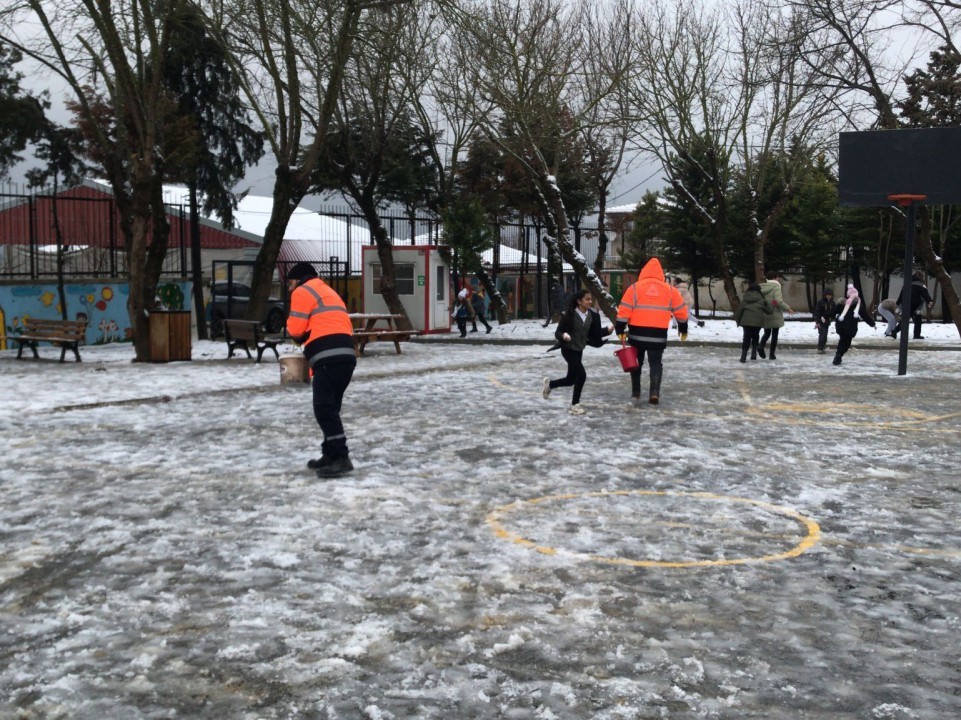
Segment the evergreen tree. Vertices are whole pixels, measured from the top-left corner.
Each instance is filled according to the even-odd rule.
[[[40,137],[47,126],[45,112],[49,107],[49,103],[45,96],[34,97],[22,91],[20,85],[24,75],[13,68],[23,59],[19,51],[0,42],[0,178],[4,178],[12,165],[22,159],[19,153],[23,151],[27,145]]]

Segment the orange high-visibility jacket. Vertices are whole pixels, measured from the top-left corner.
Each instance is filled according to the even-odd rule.
[[[651,258],[641,271],[637,282],[626,289],[618,308],[616,327],[618,334],[622,334],[626,328],[629,340],[640,342],[666,343],[668,329],[672,315],[678,320],[679,332],[686,333],[687,329],[688,311],[687,306],[678,290],[665,281],[662,266],[657,258]]]
[[[287,320],[287,331],[294,338],[307,336],[302,349],[310,367],[318,363],[334,361],[356,361],[352,338],[353,329],[344,302],[332,288],[319,278],[313,278],[295,288],[290,299],[290,313]]]

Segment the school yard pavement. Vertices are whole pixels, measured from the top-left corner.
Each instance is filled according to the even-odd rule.
[[[276,362],[221,361],[222,346],[198,343],[191,363],[136,366],[108,349],[85,348],[83,364],[19,361],[0,352],[0,534],[0,718],[92,720],[107,718],[382,719],[393,718],[950,720],[961,716],[961,540],[958,436],[961,432],[961,365],[957,352],[912,352],[907,376],[898,377],[896,352],[856,345],[839,368],[810,348],[783,345],[776,360],[739,364],[737,351],[718,343],[669,347],[660,406],[631,406],[628,381],[606,349],[586,353],[585,416],[568,416],[569,390],[541,398],[541,378],[563,376],[563,360],[541,346],[478,342],[410,344],[399,357],[388,344],[361,358],[343,410],[356,472],[333,481],[319,481],[304,466],[320,447],[306,385],[280,385]]]

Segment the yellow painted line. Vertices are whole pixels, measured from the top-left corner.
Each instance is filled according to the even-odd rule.
[[[808,403],[798,402],[792,403],[774,402],[756,405],[750,395],[748,384],[741,373],[740,393],[746,406],[746,412],[752,415],[791,425],[807,425],[812,424],[830,429],[850,427],[848,422],[820,418],[810,419],[790,415],[805,414],[825,415],[852,414],[860,416],[857,420],[860,427],[879,429],[910,429],[922,424],[929,424],[960,417],[961,412],[957,412],[934,416],[918,411],[885,405],[875,405],[851,403]],[[867,419],[876,414],[879,410],[888,415],[899,414],[902,418],[878,421]],[[947,432],[957,432],[954,428],[928,427],[926,431]]]
[[[628,490],[554,495],[517,501],[496,508],[488,514],[486,521],[495,536],[541,553],[555,555],[561,552],[556,548],[543,545],[508,530],[502,522],[504,516],[527,507],[553,502],[595,497],[599,498],[632,496],[675,497],[748,504],[785,516],[797,522],[806,529],[806,534],[798,543],[784,552],[752,557],[712,560],[680,561],[645,560],[616,557],[610,557],[563,551],[564,555],[595,562],[635,567],[682,568],[728,566],[779,561],[799,556],[816,545],[821,537],[820,527],[815,521],[789,508],[753,499],[702,492],[686,492],[643,490]]]

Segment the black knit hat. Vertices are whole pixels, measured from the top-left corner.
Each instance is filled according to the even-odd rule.
[[[290,280],[304,281],[312,278],[317,277],[317,273],[313,266],[308,263],[302,262],[298,262],[291,267],[287,273],[287,279]]]

